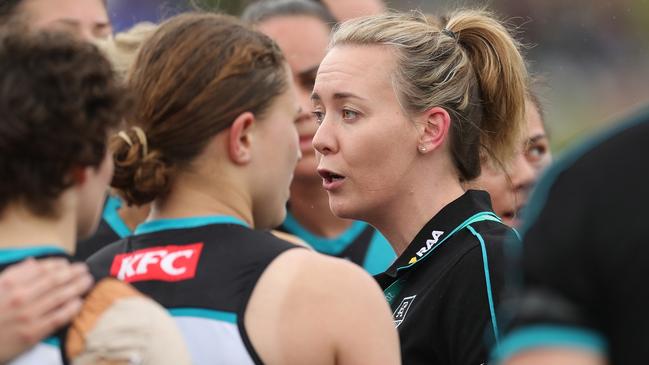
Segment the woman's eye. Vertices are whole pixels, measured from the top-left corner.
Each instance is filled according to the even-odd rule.
[[[534,145],[536,146],[532,146],[528,149],[527,154],[528,160],[532,162],[536,162],[542,159],[546,153],[548,149],[544,146],[540,145]]]
[[[342,114],[344,120],[352,120],[357,118],[359,113],[348,109],[343,109]]]
[[[312,114],[314,116],[316,123],[316,124],[320,124],[323,122],[325,114],[323,113],[325,112],[317,111],[313,111]]]

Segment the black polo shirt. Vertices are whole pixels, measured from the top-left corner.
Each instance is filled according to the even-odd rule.
[[[515,281],[522,282],[515,299],[504,307],[503,314],[508,314],[507,335],[495,355],[500,359],[505,359],[530,349],[560,347],[591,351],[607,357],[610,363],[618,365],[647,363],[649,356],[649,238],[647,231],[649,221],[649,107],[619,127],[570,153],[553,167],[540,182],[531,200],[524,234],[521,261],[522,277]]]
[[[383,289],[391,306],[401,342],[402,360],[404,364],[446,364],[479,365],[486,362],[488,354],[487,350],[497,337],[498,327],[495,310],[503,284],[504,242],[515,232],[501,222],[492,210],[489,195],[483,191],[471,190],[446,206],[422,228],[404,252],[386,272],[375,277]]]

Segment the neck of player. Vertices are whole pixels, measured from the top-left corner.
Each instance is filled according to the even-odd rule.
[[[435,216],[447,205],[462,196],[465,192],[455,174],[441,173],[436,176],[418,179],[418,183],[413,184],[407,194],[401,194],[383,207],[364,219],[378,229],[388,240],[399,257],[404,252],[410,243],[428,221]]]
[[[37,246],[52,246],[59,247],[72,255],[77,237],[77,226],[76,217],[68,203],[67,199],[60,199],[55,209],[57,211],[50,216],[36,214],[23,204],[15,202],[8,205],[1,214],[0,219],[0,230],[2,237],[0,241],[0,248],[36,247]]]

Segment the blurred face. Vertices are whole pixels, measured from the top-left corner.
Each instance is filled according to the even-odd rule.
[[[317,71],[320,64],[325,55],[329,40],[330,28],[319,19],[311,16],[277,16],[258,24],[257,29],[271,38],[278,44],[284,54],[291,69],[294,84],[302,111],[297,120],[296,125],[299,134],[300,148],[303,156],[295,169],[295,180],[308,180],[318,183],[321,177],[316,172],[317,165],[312,140],[317,128],[315,120],[310,112],[311,108],[311,102],[310,98],[313,88]]]
[[[109,37],[112,31],[106,8],[102,0],[23,0],[19,10],[31,28],[40,30],[43,29],[69,32],[89,41]]]
[[[417,157],[418,132],[415,124],[402,112],[389,76],[394,72],[395,59],[390,50],[382,46],[337,46],[330,51],[321,64],[316,79],[313,97],[314,113],[320,124],[312,143],[317,151],[318,171],[322,178],[322,184],[328,193],[330,206],[334,214],[343,218],[368,219],[410,191],[410,182],[415,177],[413,165]]]
[[[257,173],[254,177],[255,191],[253,205],[253,217],[256,229],[274,228],[282,223],[286,214],[286,203],[289,197],[289,188],[293,177],[293,173],[300,156],[299,142],[295,122],[301,112],[293,85],[289,82],[289,89],[277,98],[261,120],[256,125],[256,138],[254,139],[255,147],[253,151],[253,170]]]
[[[542,171],[551,163],[552,159],[547,136],[538,111],[532,103],[526,102],[526,115],[528,134],[520,143],[519,150],[507,174],[502,168],[491,163],[487,163],[482,166],[482,173],[475,183],[476,187],[488,191],[491,197],[494,210],[503,220],[508,225],[515,227],[520,225],[520,211],[526,203],[533,187]]]
[[[104,202],[113,173],[114,167],[113,162],[112,153],[107,153],[102,162],[97,168],[89,167],[85,169],[85,177],[84,181],[77,185],[76,189],[78,193],[77,220],[77,239],[83,239],[89,237],[94,233],[101,218]]]
[[[350,1],[328,0],[324,0],[323,2],[330,10],[336,19],[343,21],[358,17],[377,14],[381,13],[385,11],[385,6],[382,0],[358,0]]]

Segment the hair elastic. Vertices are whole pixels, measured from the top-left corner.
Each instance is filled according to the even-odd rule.
[[[145,132],[138,126],[131,127],[137,136],[139,141],[142,146],[142,155],[143,157],[148,155],[148,144]],[[124,131],[120,131],[117,135],[121,138],[131,147],[133,147],[133,141],[128,134]]]
[[[132,127],[132,128],[135,132],[142,146],[143,156],[144,157],[148,155],[148,145],[146,135],[144,131],[139,127],[137,126]]]
[[[131,139],[126,132],[122,131],[121,131],[116,135],[121,138],[131,147],[133,146],[133,143]]]
[[[445,28],[441,30],[441,34],[442,33],[456,40],[458,39],[458,37],[456,33],[446,28]]]

